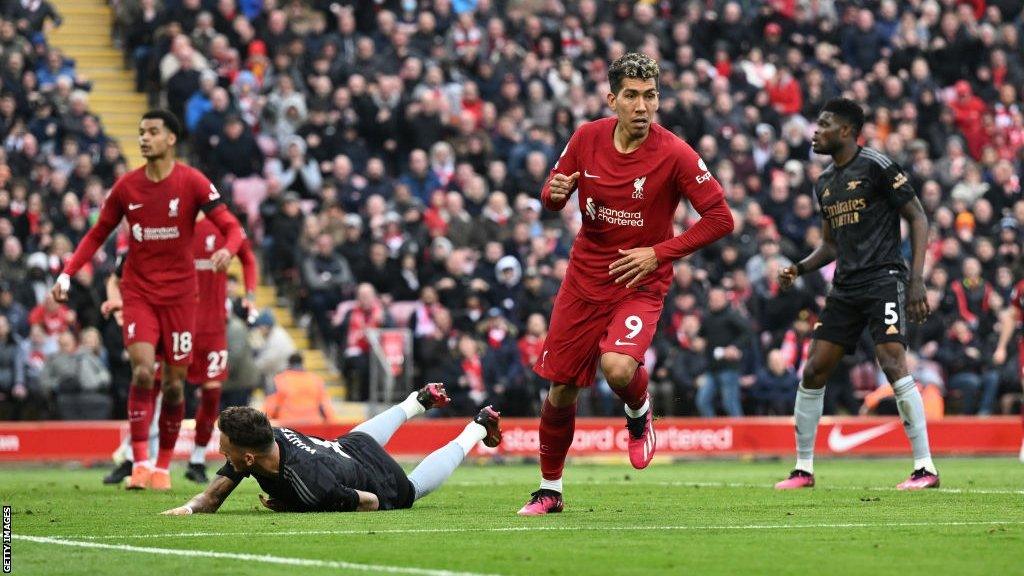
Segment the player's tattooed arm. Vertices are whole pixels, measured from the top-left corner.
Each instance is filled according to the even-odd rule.
[[[218,475],[203,492],[197,495],[182,506],[164,511],[162,515],[189,515],[195,513],[215,513],[238,484],[229,478]]]
[[[927,242],[928,228],[927,218],[919,199],[915,196],[900,207],[900,214],[909,223],[912,255],[910,283],[907,298],[907,310],[909,319],[913,322],[918,323],[923,322],[930,312],[926,297],[926,291],[923,278],[923,272]]]
[[[822,242],[813,252],[800,262],[782,269],[779,272],[778,281],[782,289],[788,289],[796,280],[800,276],[808,272],[816,270],[830,263],[836,259],[837,251],[831,228],[827,219],[822,219]]]

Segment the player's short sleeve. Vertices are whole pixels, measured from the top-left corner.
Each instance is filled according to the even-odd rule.
[[[245,478],[250,474],[237,472],[233,467],[230,462],[226,462],[217,472],[217,475],[226,477],[237,484],[241,482]]]
[[[896,162],[892,162],[885,166],[879,165],[877,172],[876,189],[893,209],[898,209],[911,200],[916,196],[914,189],[910,184],[908,175]]]
[[[681,194],[686,197],[696,211],[702,213],[712,206],[720,202],[724,197],[723,189],[717,179],[712,175],[703,159],[684,141],[676,140],[674,154],[676,158],[675,173],[675,183]]]

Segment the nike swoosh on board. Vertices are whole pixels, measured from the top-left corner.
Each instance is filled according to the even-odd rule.
[[[880,425],[850,434],[843,434],[839,424],[835,425],[830,432],[827,443],[830,450],[837,453],[847,452],[874,439],[884,435],[899,426],[899,422],[897,421]]]

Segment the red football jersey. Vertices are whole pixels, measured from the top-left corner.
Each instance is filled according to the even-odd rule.
[[[1012,304],[1017,310],[1020,317],[1024,318],[1024,280],[1019,280],[1011,292],[1011,298]]]
[[[171,174],[161,182],[153,182],[147,178],[144,167],[131,171],[117,181],[103,205],[100,219],[117,222],[123,217],[127,219],[130,239],[121,285],[122,292],[144,298],[154,304],[172,304],[196,299],[197,287],[192,252],[192,241],[196,218],[202,206],[220,200],[220,194],[205,176],[196,169],[176,162]]]
[[[226,246],[226,238],[216,225],[211,222],[208,217],[196,222],[192,246],[199,293],[195,334],[217,333],[226,330],[228,309],[227,298],[227,271],[215,272],[211,258],[213,253]],[[256,287],[257,272],[255,266],[255,257],[247,239],[238,250],[238,256],[242,263],[247,292],[253,292]]]
[[[722,202],[724,196],[721,186],[708,170],[704,162],[688,144],[658,124],[652,124],[649,136],[638,149],[628,154],[621,153],[614,147],[613,134],[618,118],[610,117],[585,124],[575,132],[549,176],[559,173],[569,176],[578,171],[577,192],[583,223],[572,248],[569,266],[563,286],[577,296],[591,302],[614,302],[640,287],[664,296],[672,278],[673,247],[670,243],[674,237],[672,222],[677,205],[685,197],[699,214]],[[615,284],[615,277],[609,274],[609,264],[622,257],[617,250],[653,246],[661,264],[635,288],[627,289],[625,283]],[[561,209],[560,205],[550,201],[550,189],[546,182],[541,198],[549,209]]]

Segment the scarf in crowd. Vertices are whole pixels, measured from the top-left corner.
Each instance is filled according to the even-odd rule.
[[[436,330],[436,325],[434,321],[434,315],[437,310],[441,308],[440,304],[426,305],[421,302],[416,305],[414,312],[416,316],[416,322],[415,337],[427,337],[433,334]]]
[[[376,303],[369,310],[365,310],[358,306],[352,309],[349,316],[349,324],[346,345],[346,356],[356,356],[368,353],[370,348],[366,335],[366,329],[379,328],[383,325],[384,311],[380,304]]]

